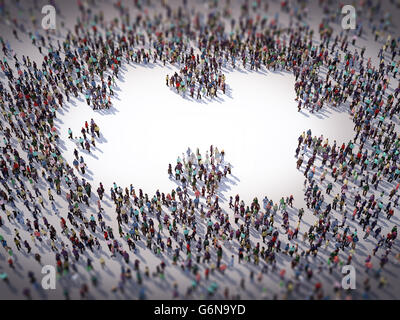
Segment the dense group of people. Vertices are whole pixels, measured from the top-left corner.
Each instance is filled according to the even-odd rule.
[[[70,127],[68,130],[68,138],[74,141],[79,149],[80,146],[81,150],[86,150],[89,154],[91,151],[91,146],[96,149],[96,135],[99,140],[100,136],[100,130],[99,126],[95,123],[93,119],[90,120],[90,125],[86,120],[83,127],[82,127],[80,133],[81,131],[82,136],[74,138],[72,129]],[[76,150],[75,148],[74,153],[76,160],[78,160],[79,153],[77,149]],[[87,135],[90,134],[90,141]],[[76,168],[75,164],[74,165]]]
[[[315,287],[305,296],[320,299],[330,295],[315,278],[311,258],[327,254],[329,259],[317,268],[330,271],[357,256],[358,243],[373,235],[374,248],[364,262],[366,270],[363,292],[367,298],[371,283],[368,270],[374,268],[372,257],[379,255],[379,266],[374,269],[380,287],[386,286],[385,266],[395,254],[394,245],[397,238],[396,223],[385,235],[381,229],[394,217],[398,206],[400,136],[395,128],[400,112],[400,85],[391,91],[398,72],[399,39],[388,37],[380,52],[378,66],[364,57],[365,51],[352,50],[356,41],[343,32],[334,37],[328,20],[321,23],[319,41],[308,24],[293,24],[280,28],[277,17],[271,21],[251,12],[264,9],[259,0],[251,6],[245,0],[240,8],[240,18],[237,22],[230,13],[230,1],[226,1],[221,15],[212,11],[203,20],[199,12],[192,14],[186,1],[175,11],[163,0],[161,15],[137,15],[134,21],[119,1],[114,5],[121,11],[120,20],[106,21],[103,13],[96,14],[78,0],[81,15],[73,31],[68,31],[64,40],[55,46],[50,33],[45,36],[29,33],[32,43],[44,58],[40,66],[28,56],[19,57],[5,39],[0,38],[3,55],[0,65],[6,81],[0,81],[1,133],[0,240],[10,268],[15,269],[15,256],[24,251],[41,265],[43,251],[54,254],[59,278],[78,272],[77,266],[83,262],[90,276],[91,286],[98,287],[100,279],[91,271],[99,265],[106,270],[107,259],[121,257],[121,275],[112,291],[124,291],[135,271],[138,286],[151,277],[166,279],[165,272],[176,272],[175,268],[189,271],[194,280],[183,295],[177,283],[173,285],[171,297],[198,297],[198,287],[205,286],[210,296],[221,291],[212,274],[234,270],[234,263],[257,265],[257,274],[250,268],[240,281],[241,288],[245,289],[247,277],[263,282],[270,272],[278,274],[284,288],[284,294],[273,293],[275,298],[284,298],[297,293],[303,277]],[[300,135],[296,151],[297,169],[304,171],[306,208],[294,208],[294,196],[282,197],[277,203],[267,197],[246,204],[238,194],[230,196],[229,206],[222,205],[220,187],[231,173],[231,165],[225,161],[225,152],[212,145],[205,154],[189,149],[168,168],[168,174],[179,186],[169,192],[158,191],[152,196],[132,186],[123,188],[116,183],[107,187],[100,183],[95,192],[84,177],[86,168],[82,152],[91,152],[101,134],[95,121],[86,121],[77,138],[69,128],[68,135],[76,144],[73,164],[68,164],[59,148],[59,134],[55,124],[58,110],[81,94],[94,110],[109,108],[120,71],[124,63],[173,65],[180,70],[166,78],[166,84],[183,95],[188,91],[191,97],[216,97],[219,91],[225,93],[225,70],[228,66],[253,70],[281,70],[293,72],[296,78],[295,88],[299,111],[305,108],[317,112],[329,106],[336,107],[347,104],[354,123],[355,139],[341,145],[313,135],[310,130]],[[139,249],[159,257],[160,265],[143,267],[137,255]],[[281,10],[291,13],[291,19],[302,19],[305,8],[284,2]],[[289,271],[279,263],[278,256],[289,256],[294,277],[287,276]],[[89,282],[80,285],[80,298],[88,298]],[[303,216],[315,215],[315,224],[306,229]],[[3,267],[0,277],[7,282],[11,271]],[[224,298],[241,297],[229,291],[228,285],[223,292]],[[37,288],[38,282],[33,272],[28,272],[29,281]],[[28,299],[33,296],[28,286],[21,291]],[[107,199],[112,199],[113,209],[103,208]],[[14,20],[16,28],[22,33],[27,29]],[[140,287],[139,298],[147,298],[144,288]],[[64,201],[68,210],[60,210],[57,204]],[[232,32],[226,32],[224,21],[229,21]],[[378,35],[386,29],[385,24],[375,29]],[[334,291],[340,296],[344,291],[335,285]],[[71,293],[66,285],[64,295],[68,299]],[[347,261],[341,261],[340,253],[345,253]],[[341,221],[333,217],[337,212],[341,217]],[[13,235],[5,234],[6,226]],[[92,207],[98,214],[89,213]],[[211,6],[219,6],[216,0]]]

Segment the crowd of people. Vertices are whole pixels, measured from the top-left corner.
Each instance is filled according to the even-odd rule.
[[[80,132],[81,132],[82,136],[74,138],[72,129],[70,127],[68,130],[68,138],[74,141],[75,141],[77,147],[87,151],[89,154],[91,151],[91,145],[93,146],[92,147],[96,148],[96,135],[99,140],[100,136],[100,130],[99,126],[95,123],[93,119],[91,119],[89,124],[86,120],[85,122]],[[78,150],[74,149],[74,153],[76,160],[80,160],[78,158],[79,154]],[[87,136],[89,133],[90,135],[90,141]],[[75,166],[79,164],[74,165]]]
[[[228,0],[220,14],[210,13],[203,22],[199,13],[191,14],[186,0],[176,11],[162,0],[162,11],[169,24],[162,17],[138,14],[133,20],[119,1],[114,5],[121,11],[120,20],[106,21],[103,13],[96,14],[78,1],[81,15],[73,31],[67,31],[64,41],[55,43],[49,32],[46,36],[28,33],[33,45],[44,58],[40,66],[28,56],[19,57],[5,39],[0,39],[3,55],[0,65],[6,80],[0,82],[1,131],[3,135],[0,158],[1,176],[0,199],[0,239],[10,270],[3,268],[1,278],[8,283],[17,256],[23,250],[41,265],[41,252],[53,252],[59,278],[78,272],[77,266],[83,262],[92,282],[80,285],[80,298],[88,298],[90,285],[95,289],[101,280],[91,271],[99,265],[105,270],[108,259],[122,257],[121,274],[112,290],[124,292],[135,272],[140,299],[148,298],[142,283],[153,277],[164,279],[178,268],[189,271],[193,281],[183,294],[177,283],[173,284],[171,297],[198,297],[198,288],[204,286],[210,296],[221,290],[212,274],[233,271],[235,263],[257,265],[257,275],[251,268],[239,283],[245,289],[247,278],[261,282],[270,272],[278,274],[284,288],[284,294],[274,293],[273,298],[286,298],[297,293],[304,277],[315,288],[301,297],[322,299],[331,294],[318,279],[310,258],[327,254],[328,260],[317,267],[320,272],[326,267],[330,273],[344,263],[350,264],[360,248],[356,245],[372,235],[374,247],[365,260],[363,297],[368,297],[373,279],[367,271],[373,268],[380,288],[386,285],[385,267],[392,257],[399,258],[394,249],[397,237],[396,222],[386,235],[382,228],[394,219],[398,205],[400,136],[395,128],[400,110],[400,84],[391,91],[398,72],[399,39],[388,37],[379,54],[377,66],[354,47],[356,41],[343,32],[334,37],[328,21],[322,21],[318,38],[306,23],[280,27],[277,16],[271,21],[251,12],[264,9],[258,0],[251,8],[246,0],[240,8],[240,18],[237,22],[230,13]],[[168,174],[179,186],[167,193],[158,191],[152,196],[132,186],[123,188],[116,183],[106,188],[101,182],[94,193],[91,184],[84,178],[86,166],[81,152],[90,152],[100,134],[100,129],[92,119],[83,126],[77,138],[69,128],[68,136],[76,142],[72,166],[66,161],[59,147],[60,138],[55,122],[59,109],[81,94],[93,109],[109,109],[123,63],[172,65],[180,70],[166,78],[166,84],[184,95],[187,90],[198,99],[205,96],[216,97],[219,90],[225,94],[225,68],[241,68],[246,69],[294,72],[298,110],[307,109],[311,112],[347,104],[354,123],[355,139],[341,145],[312,135],[311,129],[300,136],[296,150],[297,168],[304,172],[306,208],[294,208],[294,196],[282,197],[277,203],[267,197],[246,204],[238,194],[230,196],[229,207],[222,206],[220,185],[226,183],[232,169],[225,159],[225,152],[212,145],[205,154],[189,149],[177,159],[175,166],[169,165]],[[137,250],[144,250],[159,258],[160,265],[142,267]],[[293,277],[286,276],[290,271],[279,262],[278,256],[289,256]],[[307,229],[303,218],[311,214],[317,220]],[[227,288],[222,292],[225,298],[241,297]],[[291,18],[301,19],[306,10],[301,6]],[[30,281],[36,289],[38,282],[33,272],[27,272]],[[28,298],[32,298],[31,287],[27,286],[20,291]],[[348,294],[335,284],[334,293],[341,297]],[[61,211],[56,204],[65,201],[69,212]],[[113,209],[103,209],[108,197],[114,205]],[[291,13],[289,2],[283,2],[282,11]],[[224,26],[224,20],[230,21],[232,32],[228,33]],[[14,21],[16,30],[22,32],[27,28]],[[379,255],[379,266],[375,267],[372,257]],[[70,289],[64,287],[64,296],[70,298]],[[384,32],[386,24],[374,31]],[[112,221],[104,219],[104,215],[112,216]],[[89,208],[94,208],[97,214],[91,214]],[[98,262],[92,253],[99,253]],[[53,223],[55,215],[59,225]],[[342,219],[333,218],[338,213]],[[139,249],[141,242],[146,249]]]

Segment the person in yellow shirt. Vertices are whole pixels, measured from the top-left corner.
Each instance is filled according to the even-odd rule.
[[[48,196],[50,201],[54,201],[54,198],[51,192],[51,190],[52,189],[48,188]]]

